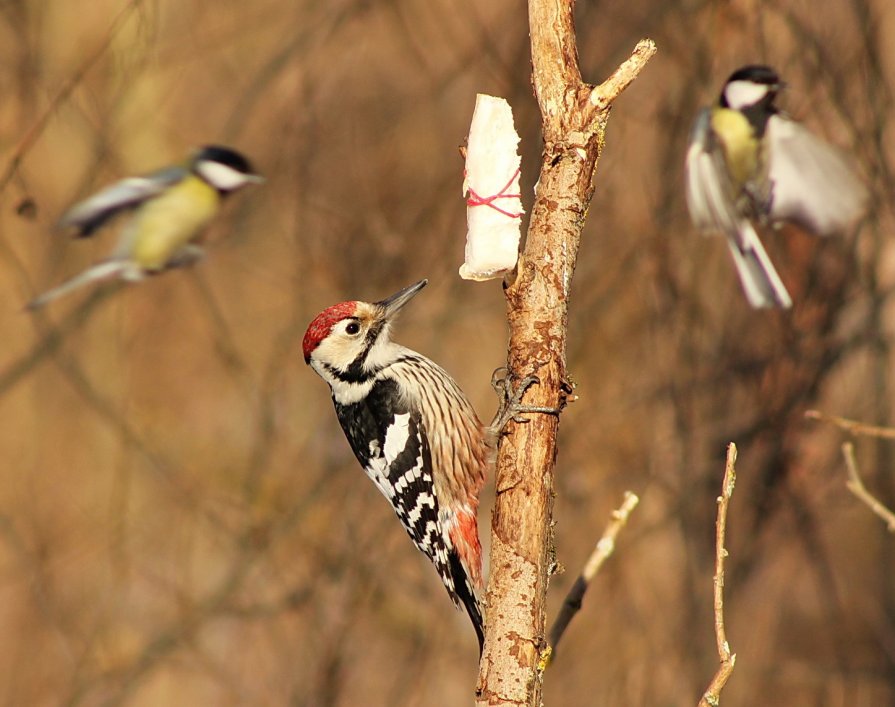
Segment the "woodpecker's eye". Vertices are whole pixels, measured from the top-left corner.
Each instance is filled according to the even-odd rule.
[[[347,334],[352,335],[357,334],[360,330],[360,326],[358,322],[352,321],[347,324],[345,330]]]

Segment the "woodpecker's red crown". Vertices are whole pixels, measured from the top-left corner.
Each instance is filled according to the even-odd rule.
[[[333,334],[334,328],[341,322],[347,319],[355,319],[358,325],[352,328],[350,324],[334,338],[326,356],[330,364],[347,366],[360,355],[366,356],[375,342],[381,339],[388,341],[388,326],[404,305],[426,286],[428,280],[424,279],[399,291],[383,300],[373,303],[354,301],[347,301],[332,306],[320,313],[308,327],[303,340],[303,351],[306,363],[310,364],[312,355],[321,343]],[[368,339],[364,338],[375,327],[374,335]]]
[[[320,313],[310,324],[304,336],[302,345],[305,362],[310,364],[310,359],[313,352],[324,339],[328,337],[336,324],[346,318],[355,316],[358,303],[354,301],[347,301],[332,306]]]

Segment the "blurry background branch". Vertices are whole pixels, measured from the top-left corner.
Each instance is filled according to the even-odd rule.
[[[895,532],[895,514],[870,493],[863,484],[854,455],[854,445],[848,442],[843,444],[842,449],[848,472],[847,488],[861,501],[866,505],[880,518],[885,522],[889,532]]]
[[[895,513],[868,490],[861,477],[853,443],[847,442],[842,444],[841,448],[847,471],[848,478],[846,484],[849,491],[872,511],[876,515],[885,522],[889,532],[895,532]],[[809,410],[804,414],[808,418],[829,423],[857,437],[869,437],[887,440],[895,439],[895,428],[867,424],[859,421],[826,414],[816,410]]]
[[[42,314],[33,315],[22,312],[20,316],[24,318],[36,317],[39,338],[26,353],[16,360],[6,364],[0,372],[0,396],[4,395],[31,373],[33,369],[61,348],[67,337],[71,336],[87,323],[97,307],[105,300],[123,287],[125,283],[113,283],[107,286],[97,288],[59,323],[51,328],[47,324]]]
[[[805,413],[806,418],[827,422],[856,436],[864,436],[881,438],[886,439],[895,439],[895,428],[886,426],[882,426],[870,425],[862,422],[841,417],[828,415],[816,410],[810,410]]]
[[[71,93],[81,82],[85,75],[104,55],[131,14],[141,6],[143,0],[128,0],[113,20],[106,34],[96,47],[61,85],[41,113],[17,142],[6,159],[7,163],[0,173],[0,193],[4,190],[19,168],[23,158],[39,139],[51,118],[63,103],[69,100]]]
[[[0,196],[0,622],[4,698],[8,704],[170,704],[436,707],[468,703],[477,650],[468,626],[361,475],[331,412],[331,400],[301,360],[301,335],[317,311],[346,297],[374,298],[427,276],[430,290],[399,323],[401,341],[445,365],[486,418],[495,405],[488,378],[506,356],[506,318],[494,285],[471,286],[456,277],[465,219],[456,154],[478,91],[504,96],[513,106],[521,141],[523,201],[528,209],[542,159],[542,117],[531,92],[529,19],[516,2],[309,0],[92,0],[0,3],[0,140],[7,160],[54,103]],[[583,225],[568,316],[565,365],[582,401],[563,412],[555,488],[555,562],[571,567],[593,549],[586,529],[632,487],[643,499],[623,534],[624,552],[601,569],[544,685],[544,704],[662,704],[700,694],[716,664],[710,616],[718,471],[728,440],[737,439],[737,504],[729,519],[725,619],[741,659],[722,696],[725,707],[846,704],[859,707],[895,704],[895,548],[884,524],[842,490],[842,432],[831,424],[805,424],[805,409],[833,410],[877,428],[893,424],[895,116],[895,5],[889,0],[719,0],[606,3],[578,0],[575,7],[578,61],[584,83],[609,77],[647,32],[663,51],[615,103],[589,217]],[[791,313],[755,312],[745,306],[723,242],[693,232],[683,199],[681,172],[691,120],[734,68],[757,61],[771,63],[788,83],[782,105],[824,137],[854,154],[875,200],[862,228],[850,237],[818,240],[786,227],[765,243],[796,303]],[[269,181],[227,209],[208,234],[206,261],[112,293],[83,291],[46,309],[46,325],[20,311],[29,296],[107,255],[116,227],[71,243],[52,229],[58,215],[80,197],[124,176],[152,170],[211,140],[229,143],[245,152]],[[895,454],[890,440],[861,437],[854,450],[865,485],[882,504],[895,509]],[[576,574],[553,576],[546,616],[556,616]],[[548,156],[571,162],[578,140]],[[63,101],[54,98],[92,60]]]

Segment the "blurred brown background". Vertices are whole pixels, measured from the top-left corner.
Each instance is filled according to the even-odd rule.
[[[488,379],[505,358],[504,306],[498,282],[476,285],[458,280],[465,226],[458,147],[467,131],[476,91],[508,97],[522,138],[525,203],[529,206],[541,148],[537,108],[530,91],[526,13],[519,1],[203,0],[9,0],[0,4],[0,170],[22,160],[0,193],[0,705],[469,705],[476,672],[475,636],[348,451],[323,384],[302,362],[299,339],[317,311],[342,299],[377,299],[424,276],[431,285],[405,312],[396,337],[452,370],[486,420],[497,406]],[[741,457],[729,528],[728,635],[739,658],[724,705],[878,705],[895,703],[895,538],[845,491],[840,431],[802,416],[811,407],[880,424],[893,424],[893,118],[895,7],[889,0],[580,1],[577,14],[582,73],[592,83],[603,79],[644,35],[656,39],[660,52],[613,110],[571,301],[569,369],[581,399],[563,415],[556,488],[556,555],[567,571],[551,581],[551,617],[625,488],[643,496],[614,558],[599,576],[547,676],[546,701],[553,705],[694,705],[716,666],[711,610],[714,516],[727,442],[736,441]],[[793,114],[851,153],[873,193],[871,212],[857,235],[823,241],[787,229],[766,243],[797,304],[791,312],[754,312],[747,307],[722,240],[701,238],[688,224],[680,176],[690,120],[736,66],[757,61],[771,62],[791,85],[782,101]],[[109,252],[115,232],[72,243],[52,227],[71,202],[115,179],[180,160],[193,146],[213,141],[229,143],[248,154],[269,183],[234,196],[208,235],[209,255],[200,265],[120,290],[81,291],[33,317],[20,311],[26,300]],[[861,439],[858,457],[871,489],[895,503],[894,445]],[[488,529],[489,489],[480,521]]]

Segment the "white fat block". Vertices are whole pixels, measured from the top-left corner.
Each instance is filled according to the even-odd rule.
[[[521,232],[521,218],[524,212],[520,196],[520,157],[517,153],[519,137],[514,127],[512,111],[508,103],[501,98],[478,94],[468,137],[463,193],[467,196],[467,235],[464,264],[459,269],[461,278],[480,281],[496,278],[516,266]]]

